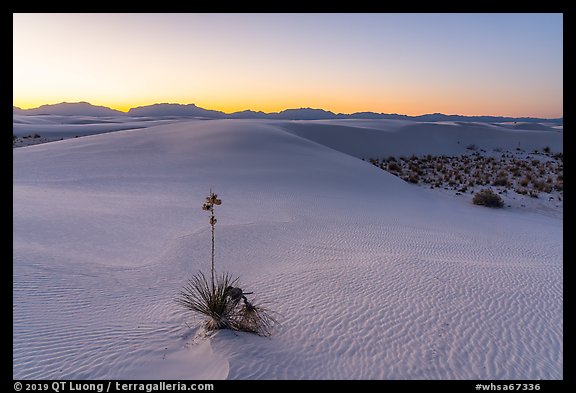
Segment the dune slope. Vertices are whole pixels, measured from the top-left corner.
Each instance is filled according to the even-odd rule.
[[[562,379],[563,352],[562,341],[562,220],[534,214],[492,209],[452,201],[409,184],[358,159],[285,131],[291,123],[249,120],[188,121],[14,149],[13,214],[13,378],[18,379],[141,379]],[[281,324],[270,338],[224,331],[208,336],[198,328],[200,322],[174,304],[173,298],[191,273],[210,270],[210,226],[201,206],[211,187],[224,201],[216,213],[216,268],[239,275],[243,286],[276,311]]]

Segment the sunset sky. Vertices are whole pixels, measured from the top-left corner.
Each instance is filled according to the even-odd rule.
[[[13,14],[13,105],[24,108],[56,103],[84,101],[125,111],[132,107],[165,102],[197,105],[204,108],[231,112],[249,109],[274,112],[289,108],[312,107],[343,113],[366,111],[415,115],[439,112],[449,114],[546,117],[563,117],[563,14],[325,14]]]

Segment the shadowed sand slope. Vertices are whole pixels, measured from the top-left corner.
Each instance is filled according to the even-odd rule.
[[[521,124],[511,125],[506,123],[498,124],[466,122],[442,122],[430,123],[396,120],[327,120],[329,121],[292,122],[283,126],[287,131],[359,158],[420,155],[426,154],[437,155],[459,155],[472,153],[466,148],[471,145],[490,152],[494,149],[515,151],[516,147],[526,151],[539,150],[549,146],[553,152],[563,151],[563,131],[540,124]]]

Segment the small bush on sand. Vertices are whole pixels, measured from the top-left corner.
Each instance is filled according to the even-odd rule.
[[[239,278],[233,278],[229,273],[223,273],[215,279],[214,283],[209,282],[205,275],[201,272],[189,279],[187,283],[176,298],[176,302],[183,307],[207,318],[203,326],[208,330],[228,329],[253,333],[263,336],[269,336],[277,321],[271,317],[269,311],[261,306],[249,301],[246,297],[250,293],[245,293],[237,286]]]
[[[494,193],[491,189],[484,189],[474,194],[473,203],[477,205],[482,205],[488,207],[503,207],[504,204],[502,198],[498,195]]]
[[[214,215],[214,207],[223,203],[212,190],[201,209],[210,212],[210,223],[212,231],[212,253],[210,282],[202,272],[191,277],[175,299],[176,303],[200,316],[208,317],[203,326],[208,330],[229,329],[253,333],[263,336],[269,336],[277,322],[270,314],[269,310],[247,299],[246,296],[253,292],[244,292],[238,286],[239,278],[234,278],[230,273],[223,273],[217,277],[215,272],[214,257],[215,245],[214,238],[214,229],[217,221]]]
[[[509,186],[509,182],[507,176],[503,176],[501,177],[497,177],[492,183],[492,185],[497,186]]]

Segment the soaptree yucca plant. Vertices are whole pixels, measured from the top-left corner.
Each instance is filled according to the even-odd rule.
[[[201,272],[191,277],[176,297],[175,301],[181,306],[199,315],[207,317],[204,326],[207,330],[228,329],[253,333],[263,336],[269,336],[277,321],[270,315],[270,311],[258,304],[249,301],[246,297],[254,292],[245,292],[238,286],[239,278],[228,273],[216,274],[214,261],[215,253],[215,226],[217,222],[214,212],[215,207],[223,203],[211,189],[210,193],[201,209],[210,212],[211,238],[211,269],[210,280]]]

